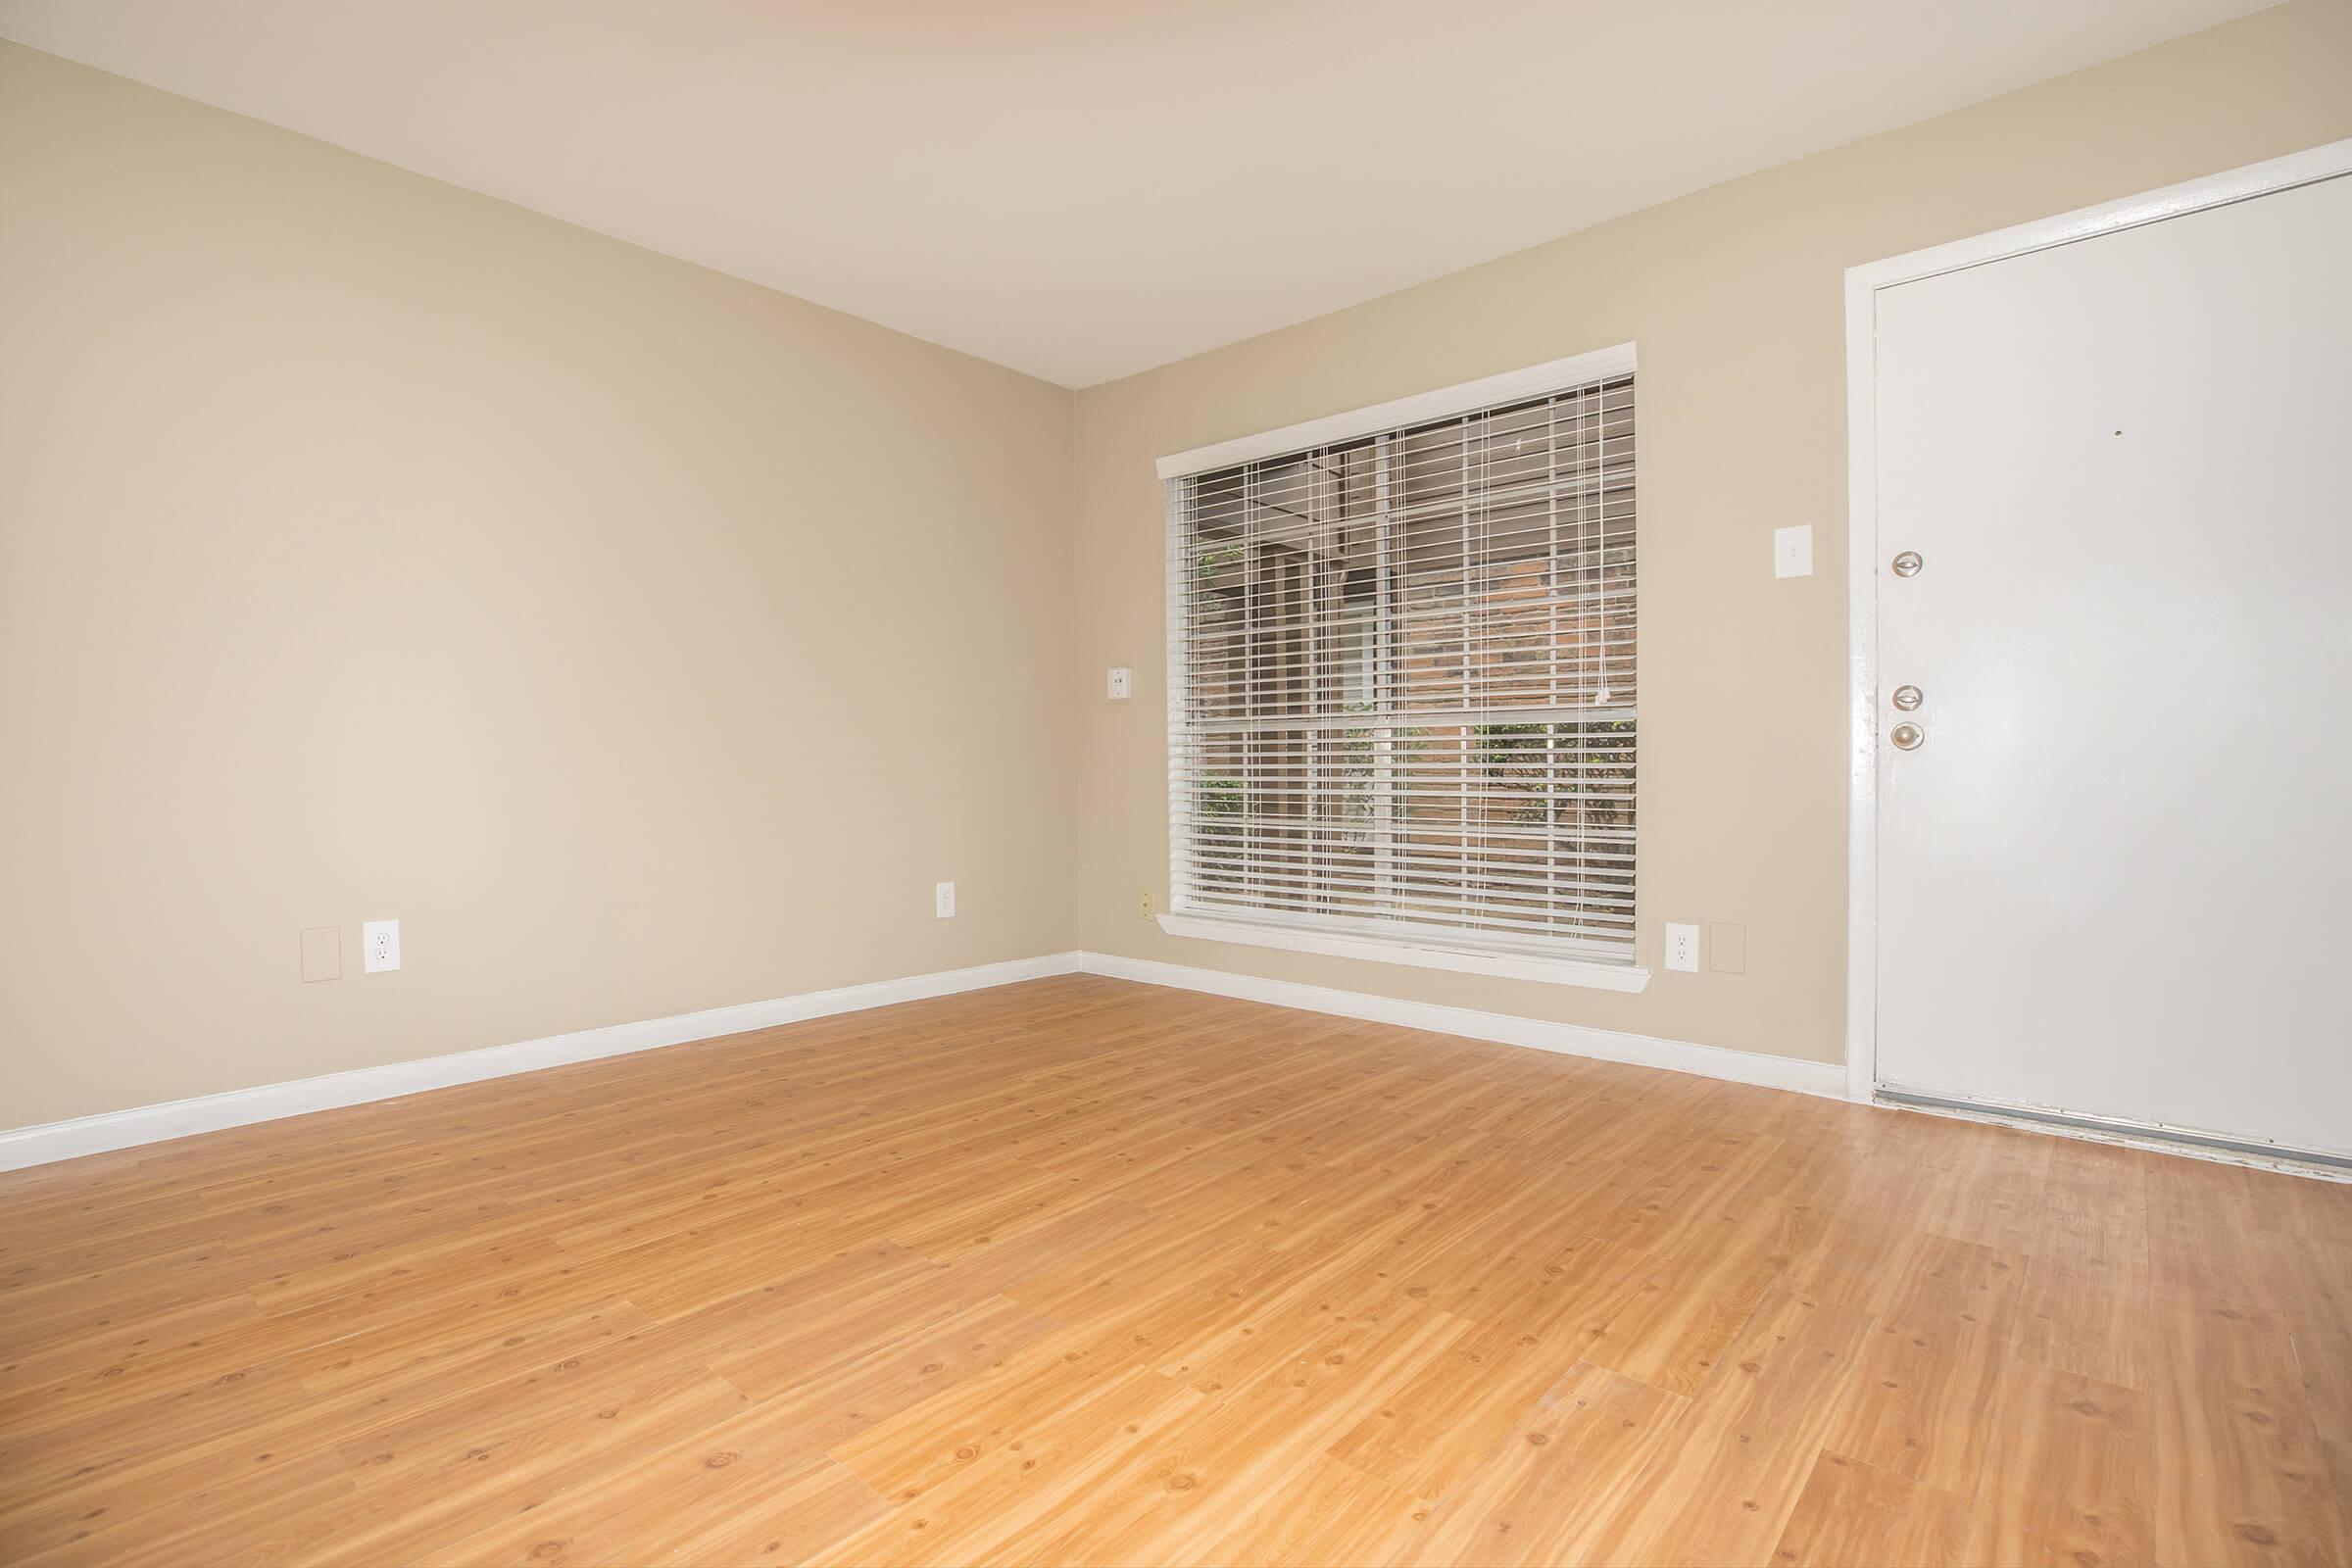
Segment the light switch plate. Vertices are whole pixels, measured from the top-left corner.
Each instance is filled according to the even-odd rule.
[[[1665,925],[1665,967],[1671,971],[1696,972],[1699,967],[1700,936],[1697,924],[1670,924]]]
[[[1777,578],[1808,576],[1813,572],[1812,531],[1809,524],[1777,528],[1774,533],[1774,553],[1775,574]]]
[[[1129,700],[1132,695],[1132,671],[1129,666],[1109,667],[1107,673],[1106,692],[1108,700]]]
[[[362,942],[365,973],[372,973],[397,970],[401,968],[401,948],[399,920],[392,919],[364,922]]]

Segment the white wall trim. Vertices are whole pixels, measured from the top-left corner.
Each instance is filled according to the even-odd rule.
[[[1842,1096],[1843,1072],[1838,1066],[1567,1024],[1108,955],[1076,951],[720,1007],[138,1107],[0,1132],[0,1172],[287,1117],[874,1007],[1064,974],[1083,972],[1429,1031],[1835,1098]]]
[[[1275,1005],[1835,1099],[1846,1099],[1844,1067],[1811,1061],[1111,955],[1070,952],[745,1004],[112,1112],[0,1132],[0,1172],[267,1121],[858,1010],[1076,972],[1211,994]],[[1881,1102],[1882,1108],[1992,1122],[2059,1136],[2097,1137],[2166,1152],[2312,1174],[2306,1164],[2173,1144],[2120,1128],[2113,1135],[2013,1120],[1990,1108],[1981,1112]]]
[[[1876,1095],[1877,778],[1878,774],[1876,585],[1881,546],[1877,509],[1875,312],[1879,290],[2352,173],[2352,138],[2138,195],[1848,269],[1845,274],[1849,493],[1849,844],[1845,1093],[1865,1102]]]
[[[244,1125],[826,1016],[1079,971],[1083,955],[1073,952],[923,974],[726,1006],[229,1092],[0,1132],[0,1170],[9,1170]]]
[[[1162,457],[1157,462],[1157,477],[1164,480],[1431,420],[1636,371],[1636,345],[1625,343],[1455,385],[1324,416]]]
[[[1290,951],[1554,984],[1640,994],[1652,977],[1647,967],[1561,956],[1489,952],[1422,945],[1405,938],[1389,939],[1342,934],[1307,927],[1200,915],[1178,911],[1157,916],[1157,925],[1170,935]]]
[[[1081,958],[1087,973],[1552,1052],[1839,1099],[1844,1097],[1845,1072],[1841,1066],[1455,1006],[1411,1002],[1375,995],[1088,951]]]

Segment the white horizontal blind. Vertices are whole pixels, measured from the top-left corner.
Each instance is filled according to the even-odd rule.
[[[1631,963],[1635,909],[1636,630],[1634,375],[1623,371],[1541,396],[1169,479],[1172,834],[1177,909],[1431,945]]]

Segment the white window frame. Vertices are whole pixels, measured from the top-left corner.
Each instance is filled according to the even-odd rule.
[[[1653,974],[1647,966],[1511,951],[1496,942],[1464,943],[1456,933],[1435,930],[1423,934],[1402,923],[1384,933],[1341,932],[1274,912],[1245,917],[1220,909],[1210,914],[1184,907],[1181,825],[1191,819],[1185,780],[1169,760],[1169,888],[1175,906],[1157,917],[1158,928],[1173,936],[1546,983],[1639,994]],[[1417,424],[1635,372],[1636,346],[1628,343],[1162,457],[1155,466],[1161,482]],[[1172,724],[1185,710],[1190,679],[1182,584],[1171,571],[1167,585],[1167,695]],[[1172,504],[1165,527],[1181,525]],[[1637,849],[1636,903],[1641,898]]]

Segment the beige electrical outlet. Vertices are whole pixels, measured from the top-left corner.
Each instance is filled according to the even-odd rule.
[[[1149,920],[1154,917],[1155,897],[1152,891],[1145,891],[1140,895],[1138,914],[1139,918]]]
[[[300,934],[301,957],[301,979],[304,984],[340,979],[340,927],[304,928]]]
[[[1743,974],[1745,969],[1745,927],[1740,923],[1714,922],[1709,924],[1707,933],[1708,966],[1714,972]]]

